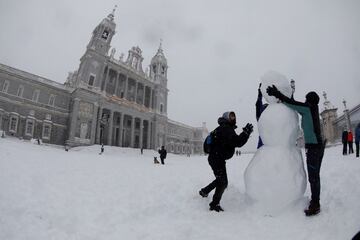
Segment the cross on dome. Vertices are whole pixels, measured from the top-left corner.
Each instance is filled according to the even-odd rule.
[[[118,5],[115,5],[112,11],[108,16],[108,17],[112,22],[114,19],[115,13],[117,6]]]

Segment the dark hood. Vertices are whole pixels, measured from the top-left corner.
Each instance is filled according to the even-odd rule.
[[[230,123],[229,120],[223,117],[219,117],[221,118],[218,118],[218,123],[221,127],[222,126],[228,125],[234,128],[235,130],[237,127],[237,126]]]
[[[313,91],[311,92],[309,92],[306,96],[306,102],[312,104],[312,105],[316,105],[318,104],[320,99],[317,93]]]

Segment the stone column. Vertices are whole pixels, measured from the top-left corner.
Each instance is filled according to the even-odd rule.
[[[127,75],[125,81],[124,97],[124,98],[128,100],[128,83],[129,79]]]
[[[135,117],[132,117],[131,130],[131,136],[130,147],[132,147],[133,149],[134,145],[134,137],[135,123]]]
[[[146,87],[147,86],[143,85],[143,92],[142,101],[142,105],[145,106],[145,97]]]
[[[143,130],[144,124],[143,126],[143,121],[144,120],[140,119],[140,134],[139,139],[140,137],[139,147],[142,148],[143,146],[143,134],[144,128]]]
[[[123,146],[123,125],[124,117],[124,113],[121,113],[120,117],[120,121],[119,132],[120,132],[119,136],[120,134],[119,138],[119,142],[120,146]]]
[[[106,94],[106,89],[109,75],[110,69],[108,66],[108,70],[106,74],[104,88],[103,90]]]
[[[96,134],[96,143],[100,144],[101,142],[100,136],[101,124],[101,120],[103,112],[103,108],[99,107],[98,114],[97,123],[96,127],[97,125]]]
[[[137,103],[137,98],[138,86],[138,82],[135,82],[135,95],[134,102]]]
[[[150,122],[148,119],[148,123],[147,126],[148,124],[147,135],[147,148],[150,149],[151,149],[151,144],[150,146],[151,142],[150,143],[151,139],[151,129]]]
[[[153,105],[152,107],[153,103],[153,91],[150,87],[150,97],[149,108],[152,109],[153,109]]]
[[[97,120],[98,116],[97,117],[98,111],[98,104],[96,101],[93,106],[94,110],[93,108],[93,114],[91,130],[91,139],[90,144],[95,144],[95,138],[97,130],[97,128],[96,128],[98,124]]]
[[[72,114],[70,127],[69,138],[70,141],[74,141],[75,135],[77,124],[77,120],[78,116],[79,108],[80,99],[78,98],[74,98],[73,109]]]
[[[119,97],[121,97],[117,95],[118,87],[119,83],[119,79],[120,73],[118,73],[116,79],[116,84],[114,94],[115,95]]]
[[[113,138],[112,140],[113,126],[113,119],[114,113],[111,109],[110,111],[110,115],[108,121],[108,137],[107,142],[110,147],[112,144],[112,142]]]

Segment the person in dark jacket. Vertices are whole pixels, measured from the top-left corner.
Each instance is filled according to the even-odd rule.
[[[101,152],[98,154],[100,155],[104,153],[104,144],[102,142],[101,147]]]
[[[256,107],[256,120],[259,121],[259,119],[262,113],[266,108],[269,105],[267,104],[263,104],[262,100],[261,83],[260,84],[258,90],[258,95],[257,100],[255,105]],[[263,144],[261,137],[259,136],[257,148],[260,148]]]
[[[356,157],[359,157],[359,150],[360,134],[360,123],[359,123],[356,128],[355,131],[355,139],[356,153]]]
[[[347,155],[347,143],[348,145],[347,141],[348,137],[348,133],[345,129],[342,134],[342,138],[343,150],[343,155]]]
[[[237,128],[236,123],[236,116],[234,112],[225,112],[222,117],[219,118],[218,121],[219,126],[215,130],[215,137],[214,143],[211,148],[209,153],[208,160],[210,166],[215,176],[215,180],[205,187],[200,190],[199,193],[202,197],[207,197],[210,192],[215,188],[215,192],[213,196],[212,202],[209,204],[210,208],[209,210],[218,212],[223,211],[222,207],[220,205],[220,201],[223,194],[228,184],[226,169],[226,160],[230,159],[234,154],[236,147],[241,147],[247,142],[249,137],[253,130],[253,126],[249,123],[243,128],[243,132],[239,135],[236,134],[235,129]]]
[[[166,159],[167,153],[167,152],[164,146],[162,146],[161,149],[158,150],[158,152],[160,155],[161,164],[165,165],[164,164],[164,160]]]
[[[307,216],[318,214],[320,211],[320,169],[324,152],[324,144],[321,135],[321,129],[320,125],[318,104],[319,102],[319,97],[316,92],[311,92],[307,93],[305,103],[298,102],[285,96],[274,86],[266,88],[269,96],[274,96],[282,101],[285,105],[298,112],[302,116],[301,120],[301,124],[304,134],[307,161],[308,178],[311,190],[311,200],[308,208],[304,211]]]
[[[350,154],[354,153],[353,148],[353,135],[351,131],[349,131],[348,134],[347,139],[349,150],[349,154]]]

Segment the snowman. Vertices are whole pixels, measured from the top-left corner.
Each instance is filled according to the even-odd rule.
[[[254,201],[256,207],[267,214],[273,215],[283,210],[303,197],[306,187],[306,177],[301,150],[296,146],[296,142],[299,131],[299,121],[297,113],[279,101],[274,96],[269,96],[266,92],[267,87],[274,85],[287,97],[291,97],[292,91],[288,80],[285,76],[273,71],[269,71],[261,79],[261,91],[265,99],[269,104],[260,117],[258,123],[258,130],[264,145],[257,150],[245,171],[244,177],[247,196]]]

